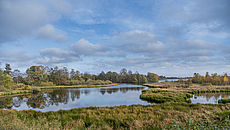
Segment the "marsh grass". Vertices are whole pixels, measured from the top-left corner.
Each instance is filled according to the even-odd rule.
[[[221,99],[217,101],[219,102],[217,103],[224,103],[222,104],[230,103],[230,99]]]
[[[171,90],[165,89],[145,89],[147,90],[143,90],[141,95],[140,96],[141,99],[151,102],[157,103],[174,102],[190,102],[190,99],[193,95],[189,93],[186,91]]]
[[[110,107],[94,107],[82,108],[74,109],[66,111],[62,110],[55,112],[48,112],[44,113],[36,111],[30,110],[19,111],[13,110],[0,110],[0,129],[11,129],[15,128],[22,129],[30,128],[37,129],[46,129],[50,128],[57,129],[160,129],[183,128],[197,128],[198,126],[202,126],[199,128],[209,128],[216,127],[220,128],[220,125],[224,126],[224,128],[229,128],[229,108],[230,108],[229,104],[224,105],[203,105],[199,104],[177,103],[163,103],[165,104],[149,105],[145,106],[141,105],[124,106]]]

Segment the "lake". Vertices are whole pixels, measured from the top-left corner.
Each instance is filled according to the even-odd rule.
[[[146,105],[151,104],[146,101],[141,100],[139,97],[141,95],[141,91],[147,87],[141,85],[125,84],[120,84],[120,85],[108,87],[86,88],[78,88],[62,89],[44,90],[37,94],[30,94],[14,96],[10,96],[0,97],[0,108],[6,109],[27,110],[29,109],[39,111],[45,112],[49,111],[68,110],[75,108],[83,107],[98,106],[96,107],[109,106],[129,105],[136,104]]]
[[[191,103],[195,103],[196,105],[196,103],[207,104],[218,104],[218,100],[223,99],[230,99],[230,93],[204,93],[200,94],[196,94],[192,96],[194,97],[190,98],[191,99]]]

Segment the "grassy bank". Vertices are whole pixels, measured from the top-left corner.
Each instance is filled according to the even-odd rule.
[[[106,87],[118,85],[119,84],[109,84],[105,85],[78,85],[64,86],[48,86],[38,87],[36,88],[45,89],[55,89],[70,88],[86,88],[101,87]]]
[[[0,96],[12,95],[17,94],[22,94],[29,93],[33,93],[33,90],[11,90],[13,91],[0,92]]]
[[[44,113],[31,110],[22,111],[10,110],[0,110],[0,129],[15,129],[13,128],[21,129],[33,128],[34,129],[45,129],[49,128],[60,129],[86,129],[84,128],[93,129],[173,129],[171,128],[177,129],[179,128],[184,129],[209,128],[207,129],[222,128],[230,128],[230,118],[229,120],[230,112],[229,110],[230,106],[229,104],[215,105],[187,104],[189,103],[163,103],[165,104],[151,105],[146,106],[138,105],[127,106],[109,107],[94,107],[73,109],[68,111],[48,112]]]

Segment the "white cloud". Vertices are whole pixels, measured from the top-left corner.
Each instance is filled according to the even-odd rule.
[[[0,50],[0,62],[6,63],[10,63],[14,67],[19,68],[17,67],[23,68],[23,67],[31,65],[33,62],[34,61],[36,60],[38,56],[33,54],[29,54],[28,52],[21,50],[23,51],[12,51]]]
[[[67,50],[62,50],[58,48],[47,48],[40,51],[40,57],[37,61],[37,63],[41,64],[50,65],[63,63],[67,63],[75,61],[79,61],[80,59],[81,58],[77,55],[74,55],[70,52]]]
[[[39,0],[16,0],[18,1],[12,0],[1,0],[0,3],[0,10],[1,8],[0,15],[0,43],[8,42],[9,41],[21,39],[27,37],[32,37],[33,35],[39,28],[59,19],[60,18],[62,14],[61,12],[66,11],[67,5],[63,4],[61,5],[57,3],[53,2],[47,2],[43,2]]]
[[[106,51],[104,47],[102,45],[98,44],[94,44],[90,42],[89,41],[84,39],[80,39],[78,42],[72,45],[70,46],[72,47],[70,47],[73,52],[77,54],[84,55],[97,55],[99,54],[100,56],[100,53],[104,53]]]
[[[122,52],[121,54],[120,52],[119,54],[113,51],[110,52],[110,51],[105,48],[100,44],[94,44],[84,39],[80,39],[79,41],[74,44],[73,44],[66,49],[52,48],[48,48],[41,50],[40,51],[40,57],[37,61],[37,63],[44,64],[53,64],[68,63],[72,62],[79,61],[81,60],[81,56],[96,57],[94,56],[103,57],[123,56]]]
[[[121,33],[113,38],[116,40],[117,40],[117,42],[121,43],[121,48],[124,50],[131,51],[129,52],[136,53],[147,53],[152,52],[150,53],[155,54],[157,53],[165,50],[166,48],[166,47],[163,43],[163,42],[158,39],[158,37],[153,34],[149,32],[139,30],[136,30],[132,31]]]
[[[53,25],[49,24],[48,24],[44,26],[39,29],[37,34],[38,36],[39,37],[44,38],[51,39],[58,42],[63,42],[67,41],[67,37],[65,33],[64,32],[60,30],[55,28]]]

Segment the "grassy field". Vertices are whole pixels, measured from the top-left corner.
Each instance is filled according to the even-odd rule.
[[[57,129],[119,129],[189,129],[204,128],[209,129],[226,128],[230,128],[230,104],[214,105],[188,104],[189,103],[162,103],[164,104],[150,105],[145,106],[139,105],[126,106],[110,107],[96,107],[82,108],[74,109],[66,111],[48,112],[44,113],[31,110],[18,111],[14,110],[0,110],[0,129],[27,129],[31,128],[36,129],[46,129],[50,128]]]

